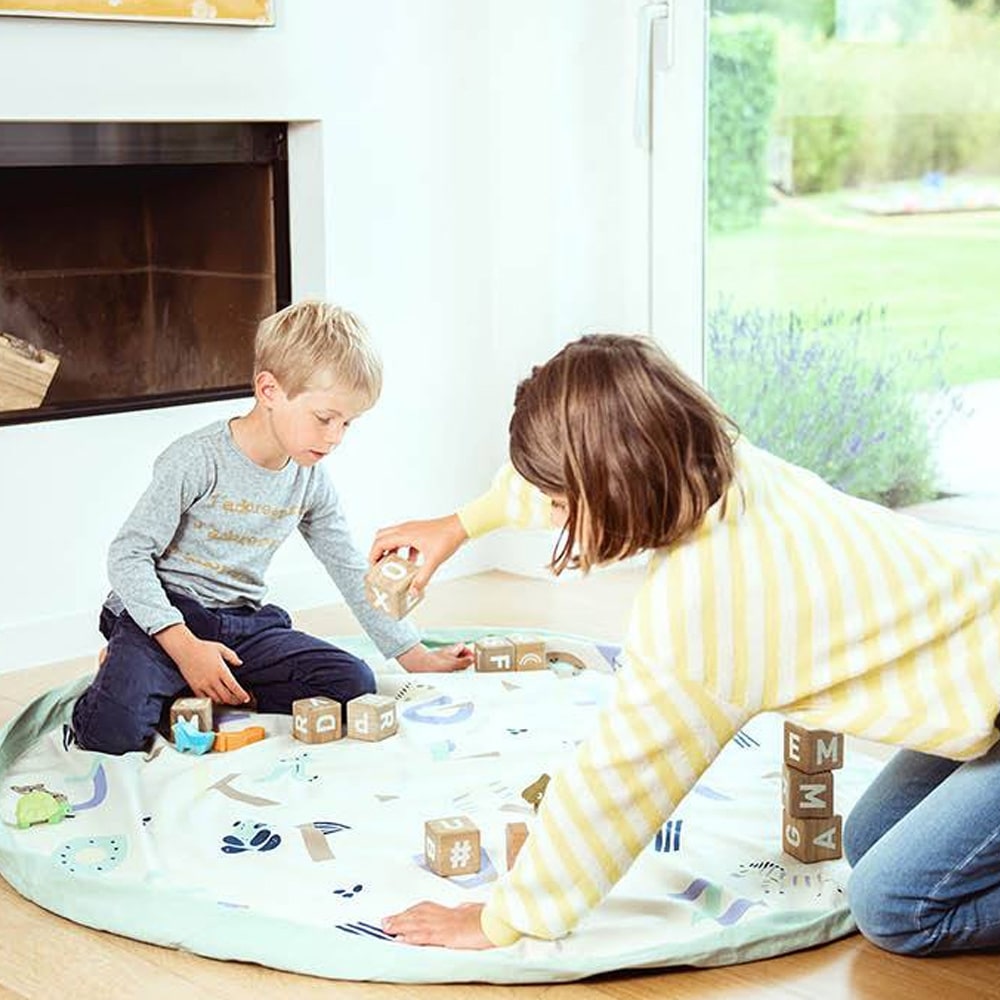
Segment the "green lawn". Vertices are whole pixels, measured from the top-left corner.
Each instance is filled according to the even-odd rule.
[[[819,310],[887,309],[883,341],[872,345],[873,354],[922,355],[941,333],[945,349],[939,370],[913,374],[915,385],[929,385],[942,375],[951,385],[1000,377],[1000,212],[967,215],[960,213],[881,219],[845,208],[845,192],[780,203],[767,209],[761,226],[751,231],[708,238],[708,308],[725,299],[737,310],[756,309],[813,313]]]

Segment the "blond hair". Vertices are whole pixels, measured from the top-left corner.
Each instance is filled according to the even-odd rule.
[[[267,317],[259,324],[255,340],[255,375],[267,370],[273,374],[290,399],[309,388],[320,388],[326,379],[331,379],[341,386],[364,397],[367,407],[373,405],[380,395],[382,382],[381,361],[360,319],[348,310],[318,300],[307,300],[291,305]]]
[[[710,507],[725,494],[734,476],[733,442],[738,430],[696,383],[685,375],[651,339],[608,334],[586,336],[569,344],[518,386],[510,429],[510,457],[521,476],[549,495],[566,496],[567,522],[554,551],[551,567],[557,574],[570,565],[584,569],[677,542],[696,528]]]

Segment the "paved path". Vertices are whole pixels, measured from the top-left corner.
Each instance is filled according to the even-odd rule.
[[[948,417],[942,427],[938,442],[936,459],[939,471],[939,488],[949,497],[908,508],[910,512],[945,524],[1000,533],[1000,378],[954,387],[962,402],[960,411]]]

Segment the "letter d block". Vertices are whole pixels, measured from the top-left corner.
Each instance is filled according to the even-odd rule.
[[[464,875],[478,872],[481,866],[480,831],[466,815],[433,820],[425,822],[425,857],[428,867],[436,873],[443,876]]]
[[[293,736],[300,741],[312,744],[319,744],[341,739],[343,735],[342,724],[342,708],[341,703],[329,698],[321,697],[313,697],[294,701],[292,706],[293,724]]]
[[[783,813],[783,850],[801,862],[809,863],[840,858],[842,853],[842,818],[839,814],[828,818],[796,818]]]
[[[395,734],[398,729],[398,720],[395,700],[390,697],[373,694],[367,694],[353,699],[347,703],[347,735],[351,738],[368,741],[379,741]]]
[[[785,720],[784,727],[784,763],[790,767],[807,774],[836,770],[843,766],[843,734],[825,730],[810,730]]]
[[[475,652],[475,670],[481,672],[504,672],[514,669],[515,645],[506,638],[498,636],[485,636],[474,642]]]
[[[365,588],[367,600],[374,609],[383,611],[391,617],[400,620],[416,606],[422,598],[415,598],[409,594],[410,586],[417,572],[417,566],[392,552],[384,557],[370,569],[365,578]]]
[[[213,711],[211,699],[204,697],[184,697],[175,700],[171,705],[170,716],[170,731],[173,732],[173,726],[180,718],[192,724],[202,733],[212,732],[213,728]]]
[[[519,671],[538,670],[548,669],[545,642],[537,636],[528,634],[512,634],[505,638],[514,645],[514,668]]]
[[[825,771],[811,775],[805,774],[787,765],[783,769],[782,784],[783,809],[787,815],[795,818],[804,817],[828,818],[833,816],[834,789],[833,772]]]

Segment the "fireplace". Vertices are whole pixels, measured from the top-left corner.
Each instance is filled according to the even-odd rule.
[[[248,394],[252,371],[252,336],[259,318],[290,302],[286,125],[282,123],[0,123],[0,330],[31,351],[58,357],[58,366],[40,406],[0,410],[0,425],[224,398]]]

